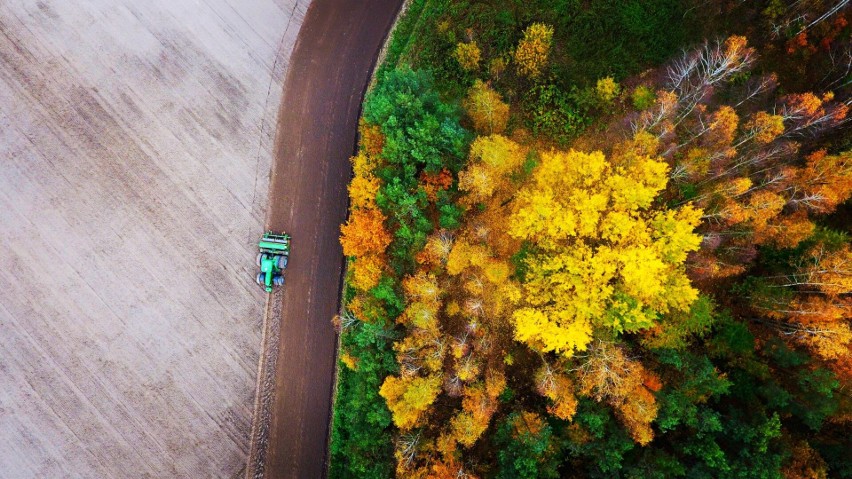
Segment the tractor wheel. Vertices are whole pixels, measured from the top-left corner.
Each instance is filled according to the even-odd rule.
[[[256,282],[260,285],[263,286],[265,282],[265,274],[263,273],[259,273],[256,278]]]
[[[284,284],[284,276],[282,275],[275,275],[273,278],[273,284],[276,286],[283,286]]]
[[[258,253],[256,257],[256,266],[260,267],[263,254],[263,253]]]
[[[283,269],[282,270],[286,268],[288,263],[288,257],[286,256],[278,256],[276,260],[276,265],[279,269]]]

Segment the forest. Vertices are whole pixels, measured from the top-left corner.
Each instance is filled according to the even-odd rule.
[[[410,0],[392,35],[386,56],[365,99],[350,187],[350,215],[339,237],[348,263],[342,313],[334,320],[342,338],[330,454],[331,478],[852,478],[852,113],[852,28],[848,0],[646,0]]]

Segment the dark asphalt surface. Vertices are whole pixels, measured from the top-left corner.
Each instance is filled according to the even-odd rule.
[[[307,13],[290,61],[278,123],[270,188],[269,229],[292,233],[292,249],[280,317],[280,345],[276,364],[274,398],[269,427],[269,442],[264,469],[266,478],[318,479],[325,476],[337,338],[331,321],[338,310],[343,261],[338,231],[347,211],[347,185],[352,171],[348,159],[354,153],[360,107],[368,81],[382,43],[401,5],[402,0],[314,0]]]

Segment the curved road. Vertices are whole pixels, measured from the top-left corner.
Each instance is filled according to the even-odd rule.
[[[355,150],[360,105],[373,67],[382,43],[401,5],[402,0],[314,0],[309,8],[292,54],[279,115],[270,188],[268,229],[292,233],[292,253],[284,291],[271,297],[267,310],[270,334],[268,341],[275,342],[276,330],[280,331],[278,346],[266,349],[267,354],[277,355],[272,383],[271,357],[261,365],[258,393],[261,405],[256,407],[252,451],[247,476],[252,477],[313,479],[326,476],[327,448],[336,356],[336,334],[331,322],[338,308],[343,262],[342,251],[338,240],[340,224],[345,220],[347,207],[347,186],[351,170],[348,159]]]

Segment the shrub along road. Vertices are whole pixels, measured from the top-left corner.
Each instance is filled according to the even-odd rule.
[[[248,476],[276,478],[319,478],[325,475],[335,362],[336,334],[331,321],[338,309],[343,261],[342,251],[338,240],[340,224],[345,220],[347,208],[347,186],[351,171],[348,159],[354,152],[361,101],[382,42],[402,4],[401,0],[375,0],[361,1],[315,0],[309,8],[292,55],[279,116],[270,189],[269,230],[290,232],[293,238],[291,259],[283,292],[272,296],[267,320],[270,324],[267,342],[281,341],[265,347],[266,354],[277,354],[274,365],[274,382],[262,380],[272,376],[272,357],[261,363],[258,398],[268,398],[268,403],[257,406]]]

